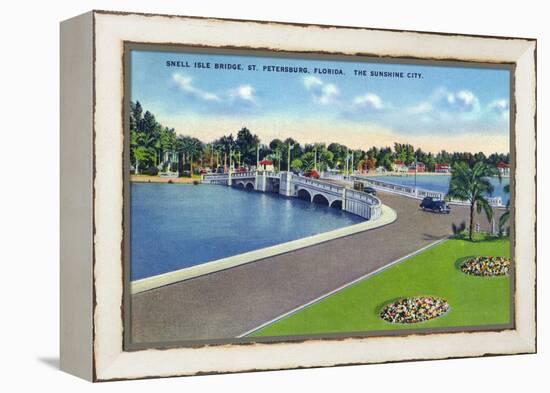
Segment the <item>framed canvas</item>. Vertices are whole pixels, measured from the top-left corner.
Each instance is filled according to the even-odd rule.
[[[61,23],[61,369],[81,377],[96,381],[495,355],[536,352],[536,40],[346,27],[93,11]]]

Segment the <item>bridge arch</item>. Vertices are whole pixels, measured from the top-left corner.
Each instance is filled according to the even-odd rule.
[[[335,208],[340,210],[344,207],[343,206],[342,200],[338,199],[335,199],[330,205],[330,207]]]
[[[249,191],[253,191],[255,188],[255,186],[254,182],[247,182],[245,188],[245,189]]]
[[[310,202],[312,202],[312,197],[311,193],[308,190],[301,188],[297,190],[297,197],[300,199],[306,200]]]
[[[317,204],[329,206],[330,205],[330,201],[329,200],[325,195],[318,193],[313,196],[312,201],[313,203],[317,203]]]

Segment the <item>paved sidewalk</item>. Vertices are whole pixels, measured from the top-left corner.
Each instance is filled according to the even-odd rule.
[[[233,268],[132,295],[132,334],[134,343],[163,342],[186,340],[215,339],[236,337],[270,320],[392,262],[450,234],[452,223],[459,224],[468,219],[468,207],[454,206],[450,215],[442,215],[421,211],[418,207],[419,201],[402,196],[379,193],[383,203],[397,211],[397,220],[393,223],[383,227],[337,239]],[[480,215],[476,215],[476,219],[484,230],[490,229],[489,223]],[[497,223],[500,212],[495,211]]]

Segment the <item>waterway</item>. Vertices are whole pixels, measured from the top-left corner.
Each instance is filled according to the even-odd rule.
[[[294,240],[362,222],[362,218],[338,209],[295,198],[286,198],[276,194],[239,190],[217,185],[205,185],[132,183],[130,196],[131,206],[130,261],[131,279],[136,280],[176,270]]]
[[[416,176],[416,188],[443,193],[448,193],[450,179],[450,175],[435,175],[424,174]],[[377,176],[372,178],[373,180],[377,180],[410,187],[415,187],[415,178],[414,174],[407,174],[409,175],[397,176]],[[494,190],[491,196],[494,197],[500,197],[505,205],[509,199],[509,194],[504,191],[504,186],[509,184],[509,178],[503,178],[499,180],[498,178],[489,178],[490,181],[494,188]]]

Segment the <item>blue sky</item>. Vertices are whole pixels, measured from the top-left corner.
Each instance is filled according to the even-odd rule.
[[[176,128],[178,133],[196,136],[206,142],[225,133],[236,132],[245,125],[267,142],[275,137],[284,138],[291,136],[301,142],[339,142],[354,147],[367,148],[374,144],[412,143],[429,151],[456,150],[461,146],[476,151],[508,151],[509,121],[509,71],[500,69],[388,64],[351,61],[248,56],[214,55],[196,53],[131,51],[132,78],[131,83],[131,99],[140,101],[145,109],[151,110],[163,124]],[[307,68],[307,73],[278,72],[270,66]],[[403,78],[373,76],[371,72],[403,72]],[[227,70],[215,69],[215,64],[241,64],[241,70]],[[167,67],[167,61],[187,62],[190,67]],[[335,75],[320,73],[315,70],[338,69],[344,73]],[[199,68],[194,65],[198,63],[210,63],[210,68]],[[357,76],[355,70],[366,72],[368,76]]]

